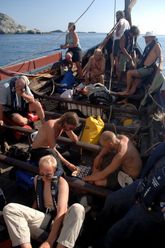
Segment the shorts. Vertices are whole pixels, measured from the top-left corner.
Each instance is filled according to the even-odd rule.
[[[154,68],[152,67],[144,67],[146,66],[142,67],[138,69],[137,70],[137,71],[140,75],[141,78],[144,78],[150,75],[154,72]]]
[[[106,187],[111,190],[117,190],[121,188],[121,187],[118,181],[118,176],[119,170],[116,171],[108,176],[107,180],[107,184]]]
[[[118,57],[120,51],[120,47],[119,43],[121,43],[119,41],[121,40],[118,39],[114,41],[113,54],[114,57]]]
[[[82,51],[79,47],[75,47],[73,48],[69,48],[67,52],[71,52],[73,54],[72,57],[72,61],[75,62],[81,62],[82,60]]]
[[[119,57],[119,64],[120,70],[121,72],[125,72],[130,69],[132,69],[132,66],[125,55],[121,53]]]

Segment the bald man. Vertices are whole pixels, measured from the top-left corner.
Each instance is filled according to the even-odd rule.
[[[86,66],[85,67],[84,72],[83,72],[85,77],[85,81],[87,84],[90,83],[100,83],[104,84],[104,80],[105,64],[105,59],[101,49],[97,48],[96,50],[95,48],[94,54],[90,57],[88,62]]]
[[[35,100],[33,95],[28,85],[31,84],[26,76],[21,76],[17,78],[13,78],[10,83],[5,83],[0,85],[0,123],[2,126],[5,117],[10,120],[16,125],[24,126],[24,125],[28,124],[27,113],[30,112],[35,112],[38,116],[42,123],[44,122],[45,118],[44,110],[39,102]]]
[[[130,183],[140,175],[142,164],[141,158],[139,152],[127,136],[123,135],[117,135],[110,131],[104,131],[100,137],[100,143],[103,148],[97,156],[94,161],[93,167],[93,171],[91,175],[84,178],[85,181],[93,182],[95,184],[99,186],[105,186],[111,189],[117,189],[125,186]],[[114,155],[111,162],[103,169],[103,159],[107,156],[114,151]]]

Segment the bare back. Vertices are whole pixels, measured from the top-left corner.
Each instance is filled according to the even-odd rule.
[[[138,177],[141,171],[142,165],[142,163],[140,155],[137,149],[133,144],[127,137],[123,135],[119,135],[118,138],[120,141],[118,152],[122,153],[123,157],[122,155],[121,167],[124,172],[129,175],[134,179]]]
[[[53,148],[55,147],[57,138],[60,136],[63,130],[58,124],[58,119],[54,120],[50,120],[44,123],[39,130],[37,135],[32,145],[33,150],[34,149],[41,148]]]

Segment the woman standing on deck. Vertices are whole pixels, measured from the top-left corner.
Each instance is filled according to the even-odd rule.
[[[82,70],[81,66],[82,56],[82,51],[80,46],[78,34],[75,31],[76,26],[75,25],[73,22],[70,22],[68,25],[68,33],[66,35],[66,40],[64,45],[61,45],[61,49],[66,49],[67,47],[67,53],[70,52],[73,54],[72,60],[76,65],[78,73],[79,78],[82,78]]]

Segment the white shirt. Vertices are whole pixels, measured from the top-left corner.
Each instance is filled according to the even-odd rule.
[[[116,28],[114,32],[114,40],[116,40],[120,39],[126,30],[130,29],[130,25],[128,21],[124,18],[121,18],[118,22]],[[120,26],[120,28],[118,33],[119,33],[118,37],[116,34],[116,30],[119,24]]]

